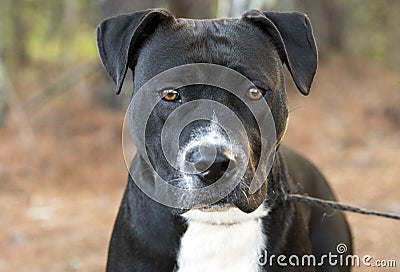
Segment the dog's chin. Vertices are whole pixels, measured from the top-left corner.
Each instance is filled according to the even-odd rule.
[[[246,192],[242,191],[241,192],[239,188],[235,188],[232,192],[222,199],[216,203],[204,206],[193,207],[192,209],[197,209],[203,212],[224,212],[230,209],[235,208],[239,210],[244,213],[251,213],[258,209],[266,200],[266,193],[267,187],[265,183],[258,191],[251,195]],[[240,191],[240,193],[237,192]]]
[[[249,214],[253,212],[261,206],[266,201],[268,182],[264,182],[261,186],[255,193],[251,194],[248,192],[250,187],[251,179],[250,181],[242,180],[230,193],[218,201],[211,204],[205,204],[206,203],[210,203],[210,195],[202,195],[200,202],[205,203],[203,204],[196,204],[190,208],[185,209],[175,208],[173,209],[173,213],[178,215],[186,212],[189,210],[196,210],[207,213],[218,212],[225,212],[235,207],[238,211]],[[194,176],[186,179],[179,178],[173,179],[168,179],[170,180],[169,184],[185,189],[195,189],[204,188],[205,185],[199,179]],[[184,202],[182,206],[187,206],[188,203]],[[188,187],[187,181],[191,182]]]
[[[176,215],[182,215],[188,212],[193,211],[201,212],[203,214],[224,214],[230,211],[235,210],[238,212],[245,214],[252,214],[257,210],[264,205],[265,199],[260,196],[256,197],[253,195],[249,197],[237,198],[233,198],[228,195],[228,196],[217,202],[213,204],[204,205],[198,204],[189,209],[172,208],[171,212]]]
[[[253,205],[249,205],[248,203],[242,203],[242,201],[237,201],[237,203],[233,203],[217,204],[209,205],[197,208],[193,208],[199,210],[203,212],[225,212],[233,208],[236,208],[245,213],[251,213],[255,211],[262,203],[258,204],[254,203]]]
[[[236,188],[227,196],[223,199],[227,203],[231,203],[240,210],[245,213],[252,213],[262,205],[267,199],[267,194],[268,184],[266,181],[257,191],[252,194],[248,193],[248,189],[244,191],[243,186],[240,185]]]
[[[251,213],[255,211],[263,202],[262,201],[258,203],[259,202],[253,202],[249,203],[244,201],[237,201],[234,205],[243,212],[246,213]]]
[[[226,203],[222,204],[217,204],[209,205],[201,207],[200,207],[197,209],[203,212],[225,212],[229,210],[230,209],[236,207],[232,204]]]

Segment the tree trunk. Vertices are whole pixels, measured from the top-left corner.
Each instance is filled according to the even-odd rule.
[[[346,16],[344,10],[344,2],[341,0],[321,0],[317,1],[313,0],[297,0],[295,8],[305,13],[310,17],[319,47],[319,50],[322,55],[332,52],[343,52],[345,48],[344,43],[344,30]]]
[[[386,34],[387,39],[386,54],[385,58],[389,63],[392,66],[397,69],[400,69],[400,50],[399,52],[400,44],[400,28],[399,30],[400,22],[399,14],[400,8],[400,1],[396,0],[387,0],[386,4],[387,12],[387,23],[386,30],[387,36]]]
[[[124,13],[128,13],[141,10],[158,7],[159,1],[155,0],[106,0],[102,5],[101,9],[103,17],[108,17],[119,14]]]
[[[10,24],[11,34],[9,42],[10,43],[5,46],[9,46],[9,50],[11,53],[8,60],[9,64],[13,69],[18,66],[24,64],[28,59],[27,51],[26,46],[27,45],[26,40],[26,27],[24,19],[21,15],[22,5],[21,0],[9,0],[9,2],[7,3],[10,16]]]
[[[200,0],[202,1],[196,0],[167,0],[168,5],[169,9],[176,17],[185,18],[204,19],[211,18],[215,18],[217,14],[217,7],[218,1],[214,0]]]

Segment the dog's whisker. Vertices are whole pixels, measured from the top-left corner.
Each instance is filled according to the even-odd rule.
[[[301,106],[297,106],[299,107],[294,107],[289,109],[288,112],[291,113],[295,111],[305,109],[305,107]]]
[[[250,204],[249,199],[245,191],[241,189],[240,191],[244,196],[246,200],[247,203],[249,204],[249,202]]]
[[[250,189],[250,185],[244,182],[241,182],[241,187],[246,187],[243,189],[249,190]]]

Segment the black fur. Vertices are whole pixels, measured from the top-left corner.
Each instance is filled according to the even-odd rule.
[[[117,84],[117,93],[120,92],[128,66],[134,74],[134,92],[154,76],[172,67],[193,63],[210,63],[222,65],[240,72],[265,92],[264,98],[267,102],[274,118],[278,147],[286,127],[288,113],[283,64],[287,66],[297,87],[304,95],[308,95],[317,66],[317,52],[310,22],[306,16],[300,13],[285,13],[250,11],[237,19],[205,20],[177,19],[164,10],[154,9],[106,19],[98,27],[98,48],[105,68]],[[350,232],[343,214],[339,212],[327,217],[323,213],[333,214],[329,211],[298,204],[288,203],[283,200],[283,191],[288,190],[328,199],[335,199],[326,181],[317,169],[304,158],[281,145],[276,151],[275,161],[271,172],[265,174],[265,183],[255,194],[243,196],[235,190],[223,200],[235,205],[244,212],[252,212],[264,202],[272,210],[263,220],[264,232],[268,238],[267,250],[269,254],[303,255],[312,253],[317,256],[336,251],[336,244],[346,243],[349,248],[348,254],[352,254]],[[179,215],[183,211],[166,207],[147,197],[129,177],[127,186],[115,225],[110,245],[107,271],[172,271],[176,268],[180,239],[186,229],[185,223]],[[259,145],[264,141],[256,128],[255,120],[238,99],[218,88],[207,86],[187,86],[180,89],[183,103],[202,98],[219,101],[234,111],[244,124],[249,135],[252,158],[256,165],[260,155]],[[168,179],[175,176],[176,172],[161,155],[160,131],[167,117],[179,104],[159,101],[146,125],[146,149],[149,155],[150,162],[160,175]],[[348,271],[349,267],[279,267],[274,264],[264,266],[265,271]],[[147,163],[139,154],[133,160],[131,169],[144,181],[150,184],[154,182]],[[254,169],[250,166],[246,174],[251,177]],[[134,111],[141,112],[140,106]]]

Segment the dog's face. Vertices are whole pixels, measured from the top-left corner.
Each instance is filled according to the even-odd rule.
[[[263,162],[262,146],[269,146],[271,157],[284,134],[287,124],[288,113],[283,68],[283,63],[287,65],[300,91],[307,95],[316,67],[316,51],[311,29],[307,18],[300,14],[248,12],[238,19],[204,20],[176,19],[163,10],[151,10],[113,18],[104,21],[98,28],[98,39],[100,55],[107,70],[117,83],[117,91],[120,90],[127,68],[130,67],[134,73],[134,93],[156,76],[172,68],[188,64],[201,63],[217,64],[237,71],[254,84],[233,93],[220,87],[203,84],[197,84],[175,87],[162,82],[159,87],[147,92],[154,92],[150,96],[160,98],[152,109],[145,126],[144,149],[150,163],[160,177],[167,182],[184,189],[195,189],[205,187],[218,181],[222,176],[238,180],[237,184],[227,195],[222,195],[220,200],[212,205],[213,208],[233,205],[245,212],[253,212],[265,199],[267,190],[269,169]],[[185,125],[178,137],[167,137],[162,139],[162,130],[170,122],[181,122],[179,115],[174,117],[173,112],[186,104],[202,100],[214,101],[223,105],[233,113],[243,125],[244,131],[237,130],[233,138],[220,123],[226,116],[211,104],[208,110],[213,112],[211,118],[205,119],[199,118]],[[253,112],[248,108],[262,100],[266,101],[273,121],[274,139],[267,139],[262,135],[259,122],[269,115],[264,111]],[[172,166],[163,153],[162,144],[169,146],[177,145],[176,165]],[[263,180],[255,193],[250,192],[250,184],[255,177]],[[181,115],[190,114],[190,111],[204,111],[204,107],[194,106],[181,111]],[[137,103],[133,113],[143,112],[142,107],[146,107],[146,103]],[[244,171],[239,175],[237,169],[245,163]]]

